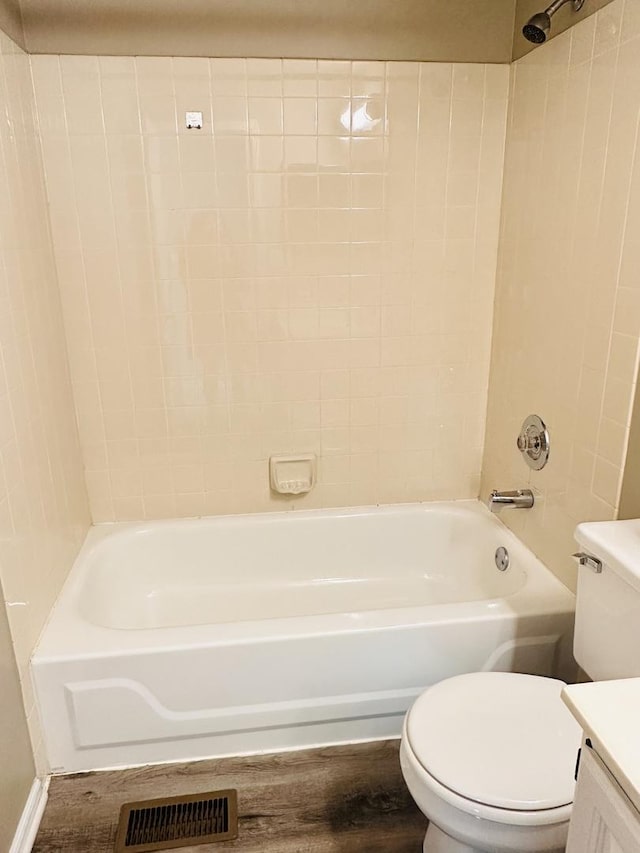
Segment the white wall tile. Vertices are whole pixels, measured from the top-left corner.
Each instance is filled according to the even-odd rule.
[[[480,462],[478,452],[459,455],[451,469],[433,458],[432,434],[453,435],[467,424],[480,425],[472,446],[480,447],[486,396],[509,69],[492,66],[320,61],[63,58],[60,87],[51,82],[57,59],[33,56],[38,112],[58,141],[44,151],[77,410],[94,520],[340,504],[344,503],[476,496]],[[324,457],[317,493],[288,503],[270,496],[267,485],[268,454],[310,450]],[[183,109],[203,111],[204,131],[183,132]],[[79,126],[79,107],[91,99],[90,123]],[[68,179],[55,178],[62,165]]]
[[[638,117],[640,109],[640,43],[629,1],[617,0],[514,64],[506,154],[500,252],[497,282],[492,363],[482,489],[483,496],[493,488],[533,487],[543,512],[501,515],[568,586],[575,586],[572,533],[578,521],[611,519],[617,516],[635,387],[640,333],[640,304],[637,298],[637,251],[638,167]],[[553,451],[547,468],[540,472],[528,471],[514,444],[520,425],[529,412],[536,412],[548,423]]]
[[[89,515],[71,388],[40,149],[37,134],[29,58],[0,31],[0,106],[3,116],[0,137],[0,574],[38,772],[46,772],[29,671],[29,660],[40,633],[88,527]],[[40,67],[40,87],[49,95],[49,111],[42,112],[42,134],[52,172],[51,187],[61,187],[72,178],[64,113],[59,111],[63,89],[88,111],[86,126],[73,125],[80,150],[93,133],[104,134],[100,99],[92,101],[99,83],[96,60],[78,58],[64,63],[62,76],[58,58],[47,58]],[[84,325],[88,319],[84,297],[84,279],[75,265],[82,262],[78,237],[77,210],[69,216],[61,211],[56,230],[69,251],[59,255],[60,268],[67,271],[66,287],[76,295],[76,310],[69,315],[70,328],[79,330],[73,351],[79,364],[82,350],[90,359],[79,384],[97,383],[90,366],[95,355],[85,349]],[[79,157],[78,170],[85,168]]]

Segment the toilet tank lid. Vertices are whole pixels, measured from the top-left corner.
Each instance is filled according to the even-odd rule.
[[[518,811],[536,811],[564,807],[573,801],[575,764],[582,734],[579,726],[561,700],[562,681],[530,675],[486,672],[456,676],[428,688],[416,701],[408,713],[406,728],[409,744],[416,757],[428,773],[443,785],[464,798],[486,805]]]

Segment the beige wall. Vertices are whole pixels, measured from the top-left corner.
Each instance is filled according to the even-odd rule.
[[[79,424],[94,520],[120,519],[476,496],[484,426],[501,181],[508,72],[503,66],[292,61],[32,57],[52,220]],[[313,494],[292,504],[272,498],[268,489],[267,458],[272,453],[316,451],[320,458],[319,485]],[[184,109],[203,110],[204,132],[184,130]]]
[[[527,41],[522,34],[522,28],[532,15],[542,11],[550,4],[551,0],[517,0],[516,4],[512,59],[515,60],[536,49],[535,45]],[[605,6],[613,0],[586,0],[581,10],[576,12],[573,7],[573,2],[568,2],[554,15],[552,21],[551,38],[555,37]],[[638,0],[627,0],[632,4]]]
[[[36,53],[127,55],[233,56],[487,62],[510,62],[535,49],[521,34],[523,23],[547,6],[549,0],[474,0],[472,10],[467,0],[397,0],[393,4],[360,0],[346,4],[340,0],[305,0],[294,3],[284,0],[182,0],[144,0],[84,3],[77,0],[0,0],[0,27],[24,48],[25,34],[28,51]],[[552,38],[607,5],[612,0],[588,0],[578,13],[569,1],[553,18]]]
[[[24,37],[20,7],[17,0],[0,0],[0,29],[22,47],[24,47]]]
[[[28,57],[6,36],[0,32],[0,110],[5,117],[0,129],[0,574],[36,759],[40,759],[40,741],[28,670],[29,656],[89,524],[89,518],[69,379],[59,295],[48,220],[41,158],[34,122],[33,92]]]
[[[493,354],[483,478],[483,495],[492,487],[509,488],[531,485],[540,494],[533,512],[504,512],[502,517],[570,587],[575,583],[572,531],[578,521],[616,517],[635,384],[640,329],[640,281],[638,277],[640,213],[640,163],[637,134],[640,103],[640,3],[617,0],[514,65],[505,170],[501,242],[494,325]],[[542,472],[529,472],[514,445],[521,422],[529,412],[537,412],[549,424],[552,446],[551,461]]]
[[[637,383],[633,405],[628,444],[623,476],[618,517],[622,519],[640,518],[640,394]]]
[[[35,770],[20,688],[20,682],[12,644],[5,607],[0,604],[0,683],[3,687],[0,691],[0,849],[8,851],[35,775]],[[0,597],[3,592],[0,585]]]
[[[491,62],[507,63],[535,49],[521,34],[522,26],[533,14],[545,8],[551,0],[474,0],[473,5],[464,0],[397,0],[393,3],[371,0],[346,3],[341,0],[277,0],[181,0],[139,0],[84,3],[79,0],[20,0],[28,51],[36,53],[127,55],[233,56],[440,61]],[[583,10],[575,12],[570,1],[553,17],[552,38],[603,7],[612,0],[586,0]],[[0,24],[18,40],[22,39],[22,23],[17,0],[0,0]]]
[[[40,53],[137,55],[275,57],[352,59],[386,59],[485,62],[508,62],[511,55],[515,0],[473,0],[473,17],[470,21],[469,0],[349,0],[159,0],[45,0],[21,0],[28,51]]]

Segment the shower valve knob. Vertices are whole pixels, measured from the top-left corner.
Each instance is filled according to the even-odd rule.
[[[539,435],[528,433],[522,433],[518,436],[517,445],[519,450],[524,453],[530,451],[535,454],[540,452],[541,446],[541,441]]]

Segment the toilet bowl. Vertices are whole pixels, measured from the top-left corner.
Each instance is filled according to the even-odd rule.
[[[559,697],[564,683],[555,679],[510,673],[482,672],[448,678],[424,691],[406,715],[400,751],[402,771],[410,793],[430,823],[424,843],[424,853],[561,853],[565,847],[573,797],[576,758],[581,739],[581,730]]]

